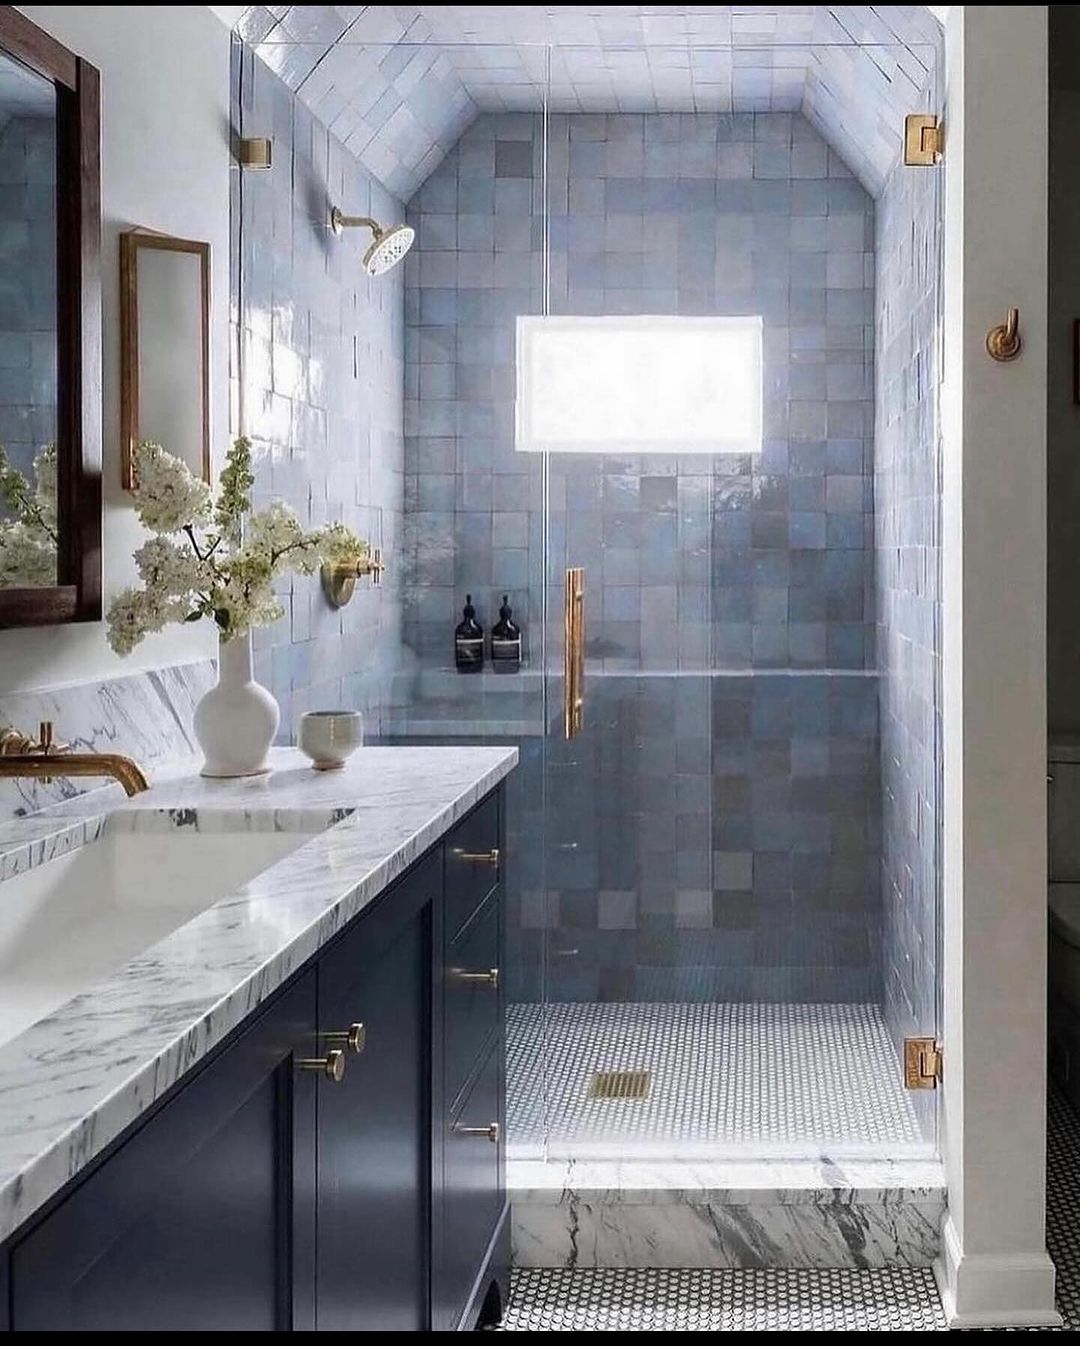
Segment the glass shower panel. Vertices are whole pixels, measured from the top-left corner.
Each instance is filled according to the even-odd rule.
[[[853,115],[903,119],[901,109],[864,102],[876,71],[890,70],[907,97],[934,106],[934,54],[846,43],[756,51],[649,50],[656,69],[696,71],[696,111],[610,110],[568,110],[564,73],[588,64],[588,52],[554,48],[548,128],[549,316],[760,318],[763,326],[763,438],[760,453],[658,454],[550,453],[547,471],[546,1093],[549,1157],[926,1153],[935,1146],[933,1097],[905,1093],[900,1061],[904,1036],[937,1033],[938,719],[936,320],[940,228],[939,169],[913,179],[888,146],[850,133]],[[585,630],[582,723],[567,737],[563,701],[576,693],[566,575],[583,572]],[[840,68],[852,74],[841,99],[832,94]],[[784,90],[789,72],[798,72],[798,100]]]

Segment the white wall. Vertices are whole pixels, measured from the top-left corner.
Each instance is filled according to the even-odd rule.
[[[1046,751],[1046,470],[1047,8],[1042,6],[953,6],[947,30],[944,531],[944,718],[945,830],[944,1139],[951,1202],[938,1278],[955,1326],[1053,1323],[1053,1269],[1045,1250]],[[1003,321],[1009,306],[1018,307],[1025,349],[1014,364],[994,363],[983,348],[987,329]]]
[[[104,447],[104,600],[133,579],[132,551],[142,534],[119,482],[118,232],[137,225],[212,243],[211,415],[215,461],[219,461],[228,427],[229,156],[229,33],[209,8],[201,6],[19,6],[24,14],[101,70],[102,120]],[[206,624],[173,628],[149,639],[123,662],[108,650],[102,623],[0,632],[0,693],[111,676],[137,668],[156,667],[210,655],[216,646],[213,632]]]

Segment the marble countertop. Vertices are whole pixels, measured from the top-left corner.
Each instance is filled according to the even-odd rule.
[[[109,827],[154,830],[184,826],[220,831],[314,832],[298,849],[0,1048],[0,1240],[8,1236],[173,1085],[503,779],[518,762],[512,747],[364,747],[340,773],[316,773],[295,749],[275,749],[271,774],[228,782],[200,778],[190,762],[153,772],[153,789],[128,801],[116,787],[106,787],[0,827],[0,881],[95,839]]]

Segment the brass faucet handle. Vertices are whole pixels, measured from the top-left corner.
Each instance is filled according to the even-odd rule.
[[[0,729],[0,756],[46,756],[58,754],[67,750],[68,745],[54,739],[54,727],[51,721],[41,721],[39,727],[39,735],[37,740],[11,726]]]

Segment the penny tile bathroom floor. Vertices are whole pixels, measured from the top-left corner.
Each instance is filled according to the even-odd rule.
[[[547,1142],[547,1157],[684,1157],[695,1156],[816,1157],[826,1148],[831,1155],[887,1154],[890,1158],[928,1153],[908,1094],[902,1088],[895,1050],[877,1004],[632,1003],[512,1004],[507,1019],[508,1140],[511,1154],[522,1156]],[[648,1071],[651,1086],[646,1099],[611,1101],[588,1096],[593,1072]]]
[[[924,1269],[868,1270],[761,1270],[731,1271],[679,1270],[516,1270],[504,1331],[748,1331],[833,1330],[876,1331],[947,1330],[931,1271]],[[1057,1268],[1058,1305],[1067,1331],[1080,1328],[1080,1116],[1057,1094],[1050,1095],[1048,1157],[1048,1246]]]

